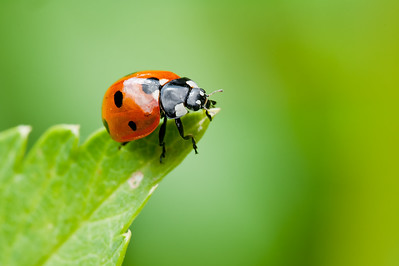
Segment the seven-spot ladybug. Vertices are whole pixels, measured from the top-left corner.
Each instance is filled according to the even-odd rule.
[[[125,76],[114,83],[106,92],[103,100],[102,111],[102,120],[105,127],[113,139],[118,142],[126,143],[130,141],[142,138],[153,132],[157,127],[162,117],[164,120],[159,132],[159,144],[162,148],[160,160],[165,156],[165,144],[164,139],[167,119],[174,119],[179,132],[182,138],[186,140],[191,139],[196,154],[198,149],[193,135],[184,135],[183,125],[180,118],[189,112],[187,109],[195,111],[205,108],[207,117],[211,120],[208,109],[214,106],[216,102],[207,98],[214,93],[223,90],[218,90],[208,95],[203,89],[198,87],[196,83],[189,79],[184,77],[182,78],[172,72],[166,71],[141,71]]]

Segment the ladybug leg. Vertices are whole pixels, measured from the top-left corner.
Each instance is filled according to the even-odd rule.
[[[163,123],[160,128],[159,133],[159,144],[162,148],[162,152],[160,158],[160,163],[162,163],[162,158],[165,158],[165,154],[166,152],[164,139],[166,131],[167,118],[168,117],[164,116],[164,120]]]
[[[124,146],[130,142],[122,142],[120,146],[118,148],[119,150]]]
[[[212,120],[212,118],[207,109],[206,112],[205,110],[206,115],[211,122]]]
[[[184,133],[183,125],[180,118],[176,118],[175,121],[177,127],[180,134],[183,139],[188,140],[191,138],[193,146],[193,148],[196,154],[198,154],[197,149],[196,143],[193,135],[190,134],[185,136]]]

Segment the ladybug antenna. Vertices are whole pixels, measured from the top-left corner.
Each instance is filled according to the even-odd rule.
[[[207,98],[208,97],[212,95],[217,92],[223,92],[223,90],[221,89],[214,91],[209,94],[207,94]]]
[[[209,99],[208,100],[209,96],[210,96],[217,92],[224,92],[222,91],[224,90],[221,89],[217,90],[209,94],[206,94],[206,99],[204,104],[202,108],[203,108],[208,111],[210,108],[214,107],[214,106],[216,103],[217,102]]]

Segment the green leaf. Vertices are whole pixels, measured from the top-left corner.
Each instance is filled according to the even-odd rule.
[[[158,185],[162,178],[182,161],[192,150],[191,141],[185,141],[180,137],[173,121],[169,121],[165,138],[166,146],[166,157],[161,165],[159,161],[161,150],[158,144],[158,129],[146,138],[131,142],[124,146],[112,140],[104,129],[97,131],[82,145],[78,146],[78,126],[62,125],[51,128],[43,135],[24,158],[25,149],[30,127],[20,126],[0,133],[0,265],[118,265],[122,263],[131,234],[128,228]],[[201,138],[210,122],[203,112],[195,112],[185,116],[182,120],[186,134],[193,134],[197,141]],[[217,113],[220,109],[212,109],[213,113]]]

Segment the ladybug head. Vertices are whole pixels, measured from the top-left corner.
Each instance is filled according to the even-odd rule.
[[[207,100],[207,96],[205,92],[202,88],[194,87],[196,88],[192,88],[188,94],[187,101],[186,99],[186,104],[187,108],[192,110],[195,111],[199,110],[199,109],[203,108]]]
[[[208,109],[214,107],[217,101],[209,100],[208,97],[217,92],[221,92],[224,90],[218,90],[213,92],[208,95],[209,94],[206,94],[205,90],[201,88],[192,88],[188,95],[186,103],[188,108],[192,110],[196,111],[200,109]]]

